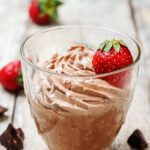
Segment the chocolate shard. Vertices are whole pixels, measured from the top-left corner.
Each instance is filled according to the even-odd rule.
[[[22,150],[23,148],[24,133],[23,133],[22,129],[18,128],[19,129],[15,129],[10,123],[7,128],[4,132],[0,137],[0,143],[8,149],[6,150]]]
[[[127,141],[127,142],[129,145],[130,146],[135,149],[138,150],[146,150],[144,149],[148,148],[148,144],[145,139],[143,133],[138,129],[136,129],[129,137]]]
[[[0,106],[0,116],[1,118],[4,114],[4,113],[8,111],[8,109],[6,107]]]

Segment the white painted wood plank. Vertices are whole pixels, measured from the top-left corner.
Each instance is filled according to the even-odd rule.
[[[20,29],[17,27],[20,22],[20,18],[18,17],[17,12],[15,14],[15,9],[13,9],[17,6],[14,4],[18,1],[9,1],[7,0],[3,1],[1,0],[0,3],[0,21],[1,19],[0,28],[0,67],[1,67],[11,60],[14,59],[16,56],[17,49],[19,45],[18,45],[17,41],[20,35],[20,30],[19,30],[17,35],[16,29]],[[0,105],[3,105],[8,108],[8,112],[5,114],[9,117],[5,120],[0,122],[0,135],[5,128],[6,128],[7,124],[11,122],[13,110],[14,105],[14,101],[15,97],[14,95],[7,92],[1,87],[0,88],[0,97],[1,97],[0,101]],[[10,16],[11,13],[11,18]],[[19,8],[18,10],[20,10]],[[15,57],[14,56],[15,54]]]
[[[60,14],[60,24],[89,24],[103,26],[113,28],[120,31],[135,37],[135,34],[132,21],[131,22],[130,11],[126,0],[119,1],[121,0],[108,0],[110,1],[102,0],[101,1],[95,0],[93,4],[93,0],[83,0],[82,2],[79,0],[66,0],[64,5],[61,8],[59,12]],[[149,128],[150,120],[150,112],[148,98],[149,100],[149,94],[147,78],[146,73],[147,75],[146,68],[142,66],[144,66],[146,61],[142,61],[138,82],[133,102],[128,115],[126,122],[119,135],[115,143],[116,143],[114,147],[117,149],[126,150],[130,149],[126,143],[127,137],[131,134],[134,129],[139,128],[143,131],[146,136],[146,139],[150,139],[149,134],[150,126]],[[29,109],[25,99],[22,95],[21,97],[18,97],[15,114],[14,124],[17,126],[21,126],[25,132],[26,136],[25,148],[29,148],[32,150],[39,150],[45,148],[44,144],[41,144],[42,142],[38,136],[36,136],[36,131],[32,122],[33,122],[29,116]],[[31,24],[27,34],[29,34],[42,28]],[[38,139],[40,144],[36,143],[37,142],[31,139]],[[26,115],[22,110],[27,111]],[[27,118],[24,120],[20,119],[22,118]],[[32,135],[30,138],[28,135]],[[29,133],[30,130],[32,134]],[[29,137],[31,141],[28,139]]]
[[[14,126],[17,127],[21,127],[23,130],[25,134],[24,149],[25,150],[40,150],[40,149],[44,150],[48,150],[48,149],[41,137],[42,136],[39,136],[36,128],[32,118],[31,117],[31,116],[28,103],[27,104],[27,99],[25,97],[23,92],[18,98],[17,101],[16,105],[17,107],[15,111]]]
[[[0,136],[3,132],[7,127],[10,122],[11,124],[13,111],[14,105],[14,100],[15,96],[7,92],[0,86],[0,98],[1,96],[0,101],[0,105],[4,106],[8,108],[8,111],[6,112],[4,117],[0,118]],[[1,144],[0,146],[0,150],[3,150]]]
[[[132,24],[132,22],[130,19],[130,12],[129,8],[127,4],[127,0],[120,0],[122,1],[116,0],[81,0],[64,0],[64,6],[60,7],[59,14],[60,14],[60,18],[59,23],[63,25],[68,24],[68,25],[73,24],[81,24],[92,25],[103,26],[109,28],[115,29],[128,34],[132,36],[135,36],[134,31]]]
[[[20,47],[20,43],[21,38],[25,32],[26,30],[26,21],[28,17],[27,12],[27,5],[29,0],[24,1],[24,2],[16,0],[11,0],[13,1],[7,0],[3,1],[1,0],[0,3],[0,21],[1,19],[0,28],[0,50],[1,52],[0,57],[1,61],[0,66],[2,66],[11,60],[15,60],[18,55]]]
[[[121,131],[119,139],[118,137],[118,142],[119,140],[121,144],[122,142],[120,149],[124,148],[123,146],[126,140],[130,133],[132,133],[135,128],[137,128],[141,129],[144,134],[145,137],[148,142],[149,146],[150,144],[150,133],[149,135],[150,129],[150,125],[149,127],[150,121],[150,103],[149,105],[150,96],[149,92],[150,88],[150,76],[148,76],[149,67],[150,63],[147,62],[149,62],[150,50],[149,52],[150,45],[148,45],[148,39],[150,39],[150,31],[149,26],[150,24],[145,24],[144,19],[142,16],[142,10],[140,9],[145,9],[145,6],[148,7],[148,5],[143,5],[146,4],[146,0],[142,1],[134,0],[132,4],[135,12],[135,17],[138,29],[138,31],[139,39],[141,43],[142,53],[143,53],[140,67],[139,77],[137,85],[134,96],[134,99],[129,112],[128,114],[127,121],[125,124],[124,128]],[[140,3],[138,2],[142,2],[142,6]],[[149,16],[148,13],[147,16]]]
[[[23,10],[25,9],[24,6],[27,5],[27,0],[22,3],[22,1],[15,0],[9,1],[11,0],[0,0],[0,61],[0,68],[12,60],[16,59],[19,49],[20,46],[19,41],[24,33],[25,31],[24,21],[26,21],[26,18],[24,14],[27,13]],[[2,105],[8,108],[8,112],[6,112],[6,114],[7,118],[3,119],[0,119],[0,135],[6,129],[9,123],[11,123],[15,101],[15,95],[9,93],[2,88],[0,84],[0,105]],[[4,149],[0,144],[0,150],[2,150]]]
[[[150,39],[150,1],[146,0],[141,1],[135,0],[134,1],[134,8],[136,12],[135,16],[136,18],[137,26],[139,31],[140,39],[142,43],[143,52],[144,58],[146,61],[146,65],[148,73],[149,79],[150,81],[150,66],[149,68],[150,64],[150,41],[149,43]]]

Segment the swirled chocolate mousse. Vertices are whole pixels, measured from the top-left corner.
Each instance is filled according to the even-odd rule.
[[[33,76],[33,82],[35,86],[31,88],[32,92],[26,92],[32,109],[31,108],[32,115],[34,119],[39,132],[43,137],[47,144],[51,150],[103,150],[107,148],[112,143],[124,121],[124,118],[126,111],[124,108],[125,103],[127,103],[128,99],[128,95],[126,91],[120,88],[114,86],[110,84],[106,81],[98,77],[94,76],[96,74],[93,68],[92,61],[95,52],[93,49],[82,46],[74,46],[67,50],[67,53],[63,55],[55,54],[51,59],[46,61],[42,66],[45,69],[53,73],[48,74],[40,72],[35,72]]]

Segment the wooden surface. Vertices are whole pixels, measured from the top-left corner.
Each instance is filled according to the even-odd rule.
[[[149,105],[150,97],[150,38],[150,1],[148,0],[89,0],[65,0],[63,6],[59,9],[60,17],[58,25],[71,24],[87,24],[94,25],[103,26],[115,29],[127,34],[137,39],[141,44],[143,54],[141,62],[140,69],[139,77],[136,88],[133,101],[129,111],[125,125],[122,128],[112,148],[118,150],[130,150],[126,142],[128,136],[132,133],[134,129],[138,128],[142,130],[150,146],[150,103]],[[0,52],[0,67],[10,61],[19,57],[19,49],[23,40],[30,34],[39,30],[46,27],[40,27],[33,24],[29,19],[27,11],[28,9],[29,0],[0,0]],[[0,121],[0,134],[4,131],[8,124],[9,123],[13,123],[15,127],[21,127],[25,133],[24,150],[48,150],[48,149],[38,134],[33,121],[31,118],[27,101],[23,93],[16,95],[11,94],[5,91],[0,86],[0,105],[8,107],[9,111],[6,113],[7,117]],[[0,146],[0,150],[5,150],[5,147]]]

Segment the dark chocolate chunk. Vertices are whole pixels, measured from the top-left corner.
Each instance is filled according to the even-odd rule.
[[[2,117],[7,110],[8,112],[8,109],[6,107],[0,106],[0,117]]]
[[[0,137],[0,143],[8,149],[6,150],[22,150],[23,148],[24,133],[23,132],[21,128],[15,129],[10,123],[7,128],[4,132]]]
[[[136,129],[129,137],[127,141],[127,142],[129,145],[130,146],[135,149],[140,150],[144,150],[149,147],[148,146],[148,145],[146,141],[142,132],[138,129]]]

